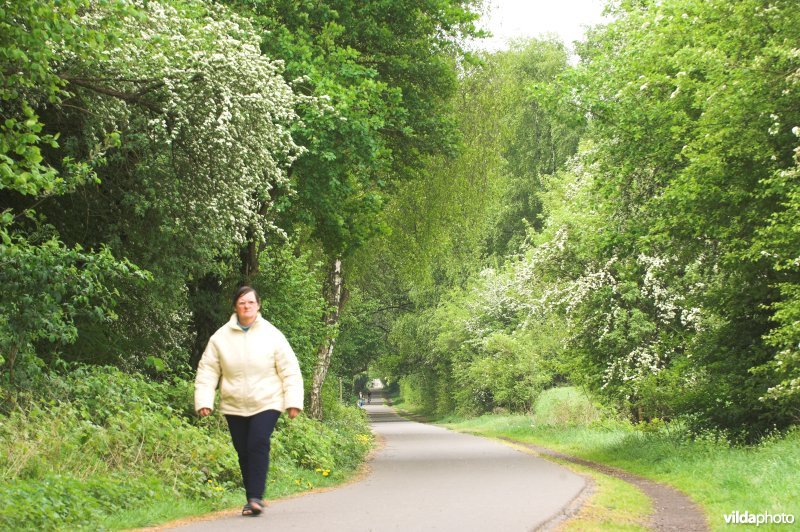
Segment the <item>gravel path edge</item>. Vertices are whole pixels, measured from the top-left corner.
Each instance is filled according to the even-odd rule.
[[[499,439],[527,448],[542,456],[555,458],[568,462],[577,464],[624,481],[634,485],[652,500],[654,511],[649,524],[653,530],[666,531],[707,532],[709,528],[705,515],[698,505],[687,495],[677,489],[613,467],[572,456],[544,447],[504,437]],[[569,515],[564,513],[556,518],[559,524],[576,513],[577,508],[573,508],[574,504],[570,504],[565,510]],[[550,530],[554,522],[550,521],[544,525],[546,530]],[[576,500],[584,498],[580,496]]]

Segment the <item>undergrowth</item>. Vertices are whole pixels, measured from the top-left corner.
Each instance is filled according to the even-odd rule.
[[[193,382],[177,378],[157,383],[112,368],[77,366],[66,375],[46,374],[37,390],[7,395],[0,417],[0,529],[26,530],[99,529],[149,525],[176,515],[148,518],[147,508],[182,503],[188,508],[210,510],[230,507],[235,496],[242,494],[239,469],[224,419],[218,414],[200,420],[194,414],[192,404]],[[273,436],[268,498],[339,482],[360,464],[373,442],[367,421],[360,409],[333,404],[327,410],[325,423],[302,416],[290,421],[281,416]],[[135,522],[120,522],[118,515],[135,515]]]

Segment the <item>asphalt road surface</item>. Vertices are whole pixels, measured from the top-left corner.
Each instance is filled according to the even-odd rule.
[[[374,431],[385,442],[369,464],[370,472],[363,479],[337,489],[269,503],[264,513],[256,517],[244,517],[234,513],[228,518],[193,523],[179,529],[198,531],[254,530],[326,532],[393,531],[533,531],[557,515],[586,487],[583,478],[562,467],[492,440],[463,434],[401,418],[378,398],[365,407],[369,413]]]

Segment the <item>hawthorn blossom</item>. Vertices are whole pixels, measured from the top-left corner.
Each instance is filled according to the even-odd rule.
[[[104,11],[90,10],[83,16],[87,26],[113,24],[121,28],[126,38],[117,40],[93,66],[107,79],[117,79],[114,89],[134,96],[124,99],[95,93],[87,95],[103,120],[97,125],[95,134],[99,136],[104,130],[117,129],[123,132],[123,145],[134,146],[142,155],[135,170],[142,183],[141,191],[152,205],[165,215],[160,229],[173,237],[206,243],[212,254],[215,246],[241,245],[254,235],[277,229],[269,216],[275,189],[291,192],[286,170],[303,150],[292,139],[289,128],[298,119],[295,109],[300,98],[282,78],[283,64],[261,55],[259,38],[248,21],[219,5],[196,2],[182,8],[163,2],[138,0],[132,3],[138,11],[118,21],[106,21]]]

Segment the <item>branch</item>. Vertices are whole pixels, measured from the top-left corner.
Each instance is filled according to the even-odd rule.
[[[375,314],[386,311],[391,310],[399,310],[411,308],[414,306],[412,302],[404,302],[406,303],[401,303],[394,305],[390,305],[380,308],[375,309],[371,309],[370,314]]]
[[[96,84],[94,80],[89,80],[78,78],[63,74],[58,76],[73,85],[88,89],[94,92],[117,98],[124,101],[140,105],[155,112],[161,112],[160,107],[153,103],[147,101],[142,98],[146,94],[163,86],[163,81],[157,82],[134,93],[122,92],[111,88]]]
[[[64,107],[72,108],[89,115],[98,116],[100,116],[95,113],[87,109],[71,104],[63,102],[62,101],[61,106]]]

